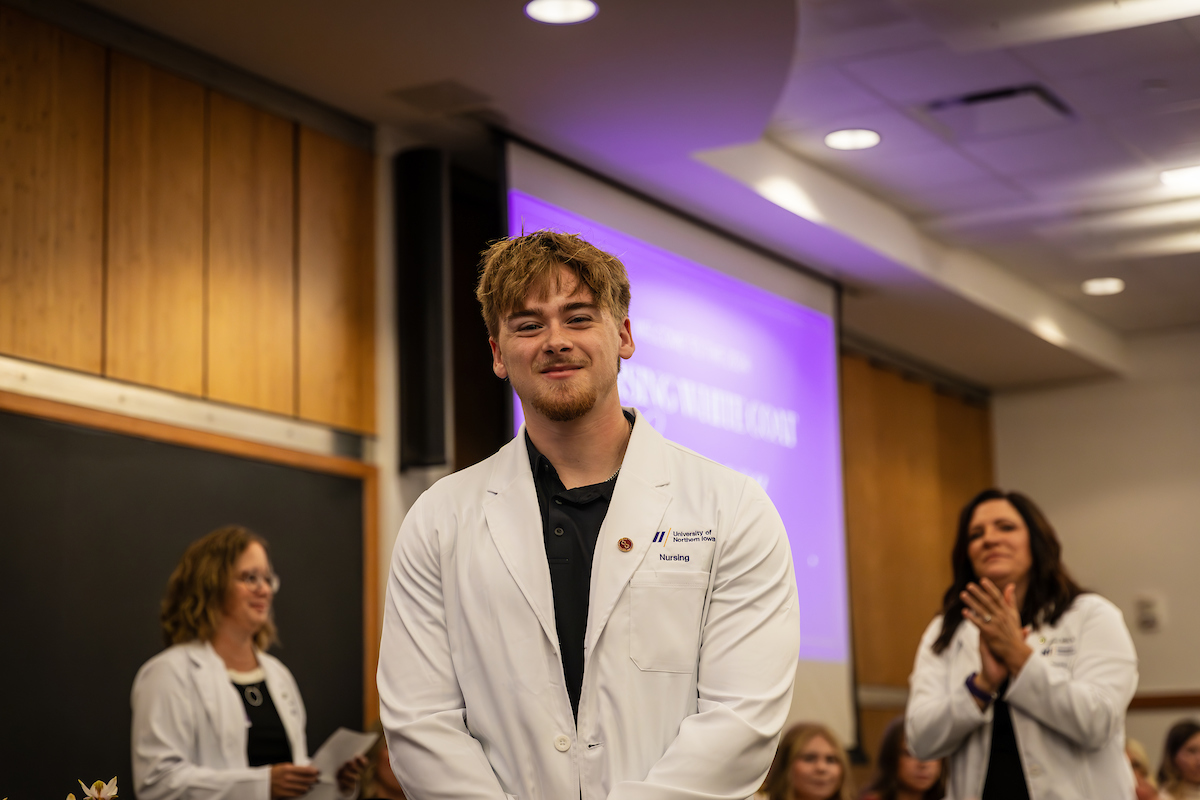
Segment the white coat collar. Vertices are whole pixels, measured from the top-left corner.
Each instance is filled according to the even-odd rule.
[[[636,419],[610,505],[598,538],[592,571],[585,653],[590,654],[619,597],[645,555],[671,498],[662,488],[671,482],[666,456],[667,442],[633,409]],[[499,451],[488,481],[484,509],[487,525],[503,561],[530,605],[557,652],[558,638],[553,612],[553,594],[545,552],[540,513],[522,427],[515,438]],[[633,543],[632,549],[623,553],[616,544],[625,537]]]
[[[228,693],[225,687],[230,685],[224,662],[209,642],[197,640],[184,645],[190,661],[195,669],[192,674],[194,683],[205,711],[214,730],[222,731],[227,729],[230,706],[221,700]],[[224,741],[221,746],[226,749]]]

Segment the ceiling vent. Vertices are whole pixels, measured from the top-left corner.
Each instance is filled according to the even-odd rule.
[[[944,135],[956,141],[969,141],[996,138],[1067,125],[1074,119],[1071,111],[1063,101],[1041,85],[1027,85],[975,93],[958,97],[938,100],[917,109],[917,115]]]
[[[445,80],[401,89],[390,93],[391,97],[400,101],[417,111],[434,116],[448,116],[476,111],[486,108],[491,101],[490,97],[454,80]]]
[[[978,51],[1068,38],[1187,18],[1200,14],[1200,0],[893,0],[931,28],[947,45],[960,52]]]

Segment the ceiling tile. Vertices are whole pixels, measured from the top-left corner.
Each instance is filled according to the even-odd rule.
[[[976,180],[936,186],[922,190],[921,199],[937,216],[1001,207],[1027,202],[1029,197],[1017,189],[993,178],[984,180]]]
[[[1185,58],[1151,60],[1110,72],[1099,71],[1068,78],[1055,79],[1050,84],[1054,91],[1073,109],[1092,118],[1107,119],[1138,114],[1144,115],[1158,113],[1192,103],[1200,104],[1200,50],[1195,55]]]
[[[791,73],[775,112],[775,118],[780,121],[793,122],[798,126],[819,124],[822,120],[850,116],[857,113],[878,110],[886,106],[878,96],[867,90],[833,66],[822,66],[800,63]]]
[[[983,182],[993,179],[986,171],[970,160],[953,150],[946,150],[908,154],[897,157],[876,157],[864,160],[854,167],[857,176],[864,180],[883,184],[894,191],[919,193],[931,187],[951,186],[976,181]]]
[[[1105,208],[1147,200],[1158,194],[1161,186],[1156,171],[1137,161],[1128,161],[1123,167],[1116,164],[1110,164],[1103,170],[1051,169],[1028,173],[1014,179],[1040,200],[1059,203],[1059,208],[1042,216],[1058,216],[1087,209]]]
[[[935,46],[888,55],[851,61],[842,66],[847,72],[863,83],[894,102],[902,105],[923,104],[934,100],[951,98],[966,94],[1039,82],[1038,75],[1007,52],[991,52],[962,55],[954,53],[943,46]]]
[[[1128,72],[1139,72],[1142,65],[1151,62],[1181,58],[1200,59],[1200,45],[1190,37],[1179,22],[1167,22],[1086,36],[1082,36],[1025,46],[1014,51],[1019,58],[1050,78],[1071,78],[1099,71],[1112,75],[1115,71]]]
[[[1136,160],[1112,137],[1094,128],[1079,124],[1073,126],[1002,138],[989,141],[965,143],[962,148],[997,172],[1014,178],[1035,175],[1041,179],[1065,180],[1075,176],[1082,178],[1096,174],[1133,168],[1137,166]]]
[[[1160,114],[1147,119],[1144,115],[1109,121],[1109,126],[1118,136],[1153,160],[1162,169],[1200,164],[1200,107],[1192,110],[1169,114]]]

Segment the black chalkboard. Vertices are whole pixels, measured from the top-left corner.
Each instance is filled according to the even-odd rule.
[[[0,796],[16,800],[61,798],[84,782],[119,776],[120,798],[133,798],[129,751],[131,683],[139,666],[163,647],[158,622],[159,605],[168,577],[188,543],[221,524],[242,523],[266,538],[282,586],[274,607],[282,644],[272,650],[294,673],[307,707],[309,749],[314,751],[337,726],[361,727],[363,705],[363,482],[358,480],[8,413],[0,413]]]

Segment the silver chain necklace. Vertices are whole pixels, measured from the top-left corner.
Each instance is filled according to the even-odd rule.
[[[633,426],[633,422],[626,418],[628,426],[628,430],[626,446],[627,447],[632,434]],[[610,482],[616,479],[621,469],[620,465],[616,470],[604,483]]]

